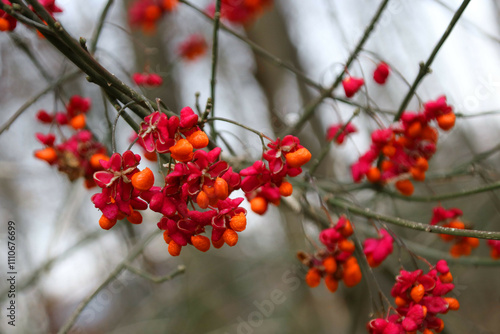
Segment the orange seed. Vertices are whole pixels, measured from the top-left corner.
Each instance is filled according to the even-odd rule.
[[[410,170],[410,172],[414,180],[419,181],[424,181],[425,179],[425,172],[420,169],[416,167],[411,167]]]
[[[464,237],[464,242],[470,246],[472,248],[477,248],[479,245],[479,240],[478,238],[468,237]]]
[[[108,230],[112,228],[116,223],[117,221],[116,219],[112,220],[109,219],[105,216],[103,214],[99,220],[99,224],[102,229]]]
[[[471,254],[472,248],[468,244],[462,243],[455,243],[450,250],[450,254],[454,257],[467,256]]]
[[[460,307],[460,305],[457,299],[450,297],[444,297],[444,300],[448,303],[450,311],[451,310],[458,310]]]
[[[447,226],[448,227],[458,229],[463,229],[465,228],[465,224],[463,222],[459,221],[454,221],[450,222]]]
[[[312,156],[311,154],[306,148],[302,147],[303,148],[300,148],[294,152],[288,153],[286,156],[286,160],[289,166],[295,168],[300,167],[305,164],[310,160]]]
[[[54,148],[50,147],[46,147],[46,148],[35,151],[34,156],[39,159],[42,160],[44,160],[50,164],[56,161],[57,159],[57,154]]]
[[[444,329],[444,322],[443,320],[438,318],[437,320],[440,322],[439,328],[435,331],[439,333],[443,331]]]
[[[226,230],[223,234],[222,238],[227,245],[228,243],[228,246],[232,247],[236,245],[238,241],[238,235],[234,230],[230,229],[226,229]]]
[[[408,136],[412,138],[414,138],[420,135],[422,131],[422,126],[420,122],[416,121],[410,125],[407,131],[408,131]]]
[[[338,281],[332,276],[334,275],[327,275],[325,278],[325,284],[330,292],[335,293],[338,288]]]
[[[95,169],[102,169],[102,167],[100,163],[100,159],[101,160],[109,161],[109,157],[104,154],[100,153],[95,153],[97,154],[93,154],[90,159],[90,165]]]
[[[196,149],[200,149],[205,147],[208,145],[209,141],[208,137],[204,131],[199,130],[192,133],[185,138],[191,143],[191,145]]]
[[[305,280],[308,286],[312,288],[317,287],[320,283],[321,279],[321,275],[318,269],[316,268],[310,268],[307,274],[306,275]]]
[[[343,265],[344,267],[345,268],[356,265],[358,265],[358,261],[357,260],[354,256],[350,256],[344,263]]]
[[[435,128],[430,126],[427,126],[422,129],[421,138],[425,140],[432,141],[430,142],[436,143],[438,139],[438,132]]]
[[[381,178],[381,174],[380,170],[376,167],[371,167],[373,168],[370,168],[366,175],[368,180],[369,181],[373,183],[377,183],[380,179]]]
[[[163,8],[167,11],[171,11],[175,9],[178,3],[178,0],[164,0],[163,3]]]
[[[225,242],[223,238],[222,237],[217,241],[212,240],[212,245],[213,243],[214,248],[218,249],[222,247],[223,246]]]
[[[293,188],[292,184],[286,181],[283,181],[279,188],[280,195],[286,197],[290,196],[293,192]]]
[[[0,18],[0,31],[5,31],[9,30],[10,26],[9,21],[8,21],[4,18]]]
[[[197,236],[191,236],[191,241],[194,247],[199,250],[203,252],[205,252],[209,250],[210,246],[210,240],[208,237],[200,235],[195,235]]]
[[[168,247],[168,251],[171,256],[179,256],[181,251],[182,247],[176,243],[176,242],[172,240],[169,244]]]
[[[223,200],[227,198],[229,193],[228,186],[227,182],[223,179],[219,177],[217,177],[215,182],[214,185],[215,195],[218,199]]]
[[[453,277],[451,273],[452,272],[448,272],[448,273],[439,275],[439,278],[442,283],[451,283],[453,281]]]
[[[357,264],[346,267],[344,271],[343,280],[344,284],[348,287],[352,287],[356,285],[360,282],[362,278],[362,274],[360,268],[358,264]]]
[[[419,303],[423,297],[425,293],[425,289],[423,285],[421,284],[416,285],[418,286],[413,287],[410,293],[410,295],[413,301],[414,301],[417,303]]]
[[[196,198],[196,202],[200,208],[205,209],[209,206],[209,199],[207,195],[204,191],[200,191],[197,196]]]
[[[454,113],[449,113],[437,117],[438,126],[442,129],[446,131],[450,130],[455,124],[456,117]]]
[[[145,169],[141,171],[134,174],[131,179],[133,187],[138,190],[142,191],[146,191],[150,189],[154,184],[154,175],[152,171],[147,167]]]
[[[405,299],[399,296],[396,296],[395,300],[395,304],[399,307],[405,306],[407,303]]]
[[[426,306],[422,306],[422,309],[423,313],[425,319],[426,316],[428,311]]]
[[[382,161],[381,165],[381,169],[384,171],[390,170],[394,165],[394,163],[388,160],[383,160],[385,161]]]
[[[251,210],[258,214],[263,215],[267,210],[268,204],[266,200],[262,197],[259,196],[254,198],[250,201],[251,209]]]
[[[394,155],[396,152],[396,148],[394,146],[390,145],[386,145],[382,148],[382,152],[385,156],[390,157],[394,156]]]
[[[410,196],[412,195],[414,191],[414,187],[411,181],[407,179],[405,180],[401,180],[397,181],[395,185],[396,187],[401,193],[402,194],[406,196]]]
[[[82,129],[85,127],[86,123],[86,118],[84,114],[79,114],[74,117],[70,119],[69,124],[72,127],[76,130]]]
[[[415,165],[415,167],[419,169],[424,172],[428,170],[429,165],[428,164],[428,160],[422,157],[420,157],[416,160]]]
[[[334,274],[337,270],[337,263],[334,257],[333,256],[329,256],[323,260],[323,265],[325,269],[326,272],[330,274]]]
[[[340,250],[345,251],[343,252],[353,253],[355,250],[355,244],[351,241],[346,239],[342,239],[344,240],[340,241],[339,246]]]
[[[181,139],[177,141],[175,145],[170,148],[171,156],[175,159],[182,162],[186,162],[190,160],[191,160],[193,152],[193,147],[189,141],[185,139]]]
[[[236,215],[235,215],[231,218],[230,223],[229,222],[231,229],[232,229],[237,232],[245,231],[247,222],[246,217],[244,213],[240,213]]]
[[[128,219],[130,223],[135,224],[141,224],[143,220],[143,218],[140,212],[136,211],[132,211],[132,213],[126,218]]]
[[[165,230],[163,233],[163,237],[165,242],[168,244],[173,240],[170,238],[168,230]]]
[[[148,6],[147,6],[144,12],[144,19],[147,21],[155,21],[159,19],[161,15],[161,10],[158,6],[152,5]]]
[[[143,154],[146,159],[150,161],[155,162],[157,161],[157,156],[156,152],[149,152],[145,151]]]
[[[345,225],[344,225],[340,231],[340,232],[344,237],[348,237],[353,234],[353,229],[352,225],[349,220],[346,219]]]

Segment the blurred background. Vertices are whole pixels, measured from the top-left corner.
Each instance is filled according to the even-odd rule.
[[[175,271],[178,265],[186,266],[186,273],[159,285],[125,270],[90,302],[75,324],[72,333],[366,333],[365,325],[376,310],[378,299],[377,280],[382,292],[388,295],[401,263],[413,270],[408,252],[397,247],[387,261],[353,289],[342,287],[333,295],[322,285],[312,290],[304,282],[305,270],[296,258],[297,250],[312,251],[322,224],[302,213],[298,194],[284,205],[270,208],[264,217],[248,212],[248,225],[237,246],[202,253],[188,246],[177,259],[171,257],[161,236],[157,236],[133,262],[135,266],[159,277]],[[2,223],[0,247],[6,249],[6,223],[14,219],[17,228],[18,308],[16,330],[7,325],[5,315],[6,296],[2,294],[2,333],[56,333],[83,299],[92,293],[127,255],[134,244],[156,229],[160,216],[148,211],[142,225],[101,230],[97,222],[101,215],[89,200],[95,189],[85,190],[80,179],[73,183],[32,154],[40,146],[33,133],[48,131],[35,120],[35,113],[42,108],[53,112],[65,107],[50,93],[33,103],[0,138],[0,216]],[[426,196],[474,188],[499,180],[499,155],[493,154],[485,160],[473,161],[479,154],[499,146],[500,66],[500,3],[495,0],[473,1],[434,61],[431,74],[419,85],[418,96],[424,102],[445,94],[457,113],[463,114],[452,131],[442,134],[430,168],[429,180],[416,186],[416,194]],[[203,109],[210,91],[212,23],[184,3],[163,18],[152,36],[129,27],[127,14],[131,1],[114,1],[95,55],[106,68],[132,86],[131,73],[149,71],[160,74],[165,81],[159,88],[142,90],[147,97],[160,97],[172,111],[196,104],[196,92]],[[253,22],[244,26],[229,24],[230,28],[293,66],[324,87],[331,85],[377,9],[380,1],[360,0],[278,0]],[[366,91],[353,97],[354,102],[396,112],[416,74],[421,61],[425,61],[461,2],[452,0],[392,0],[349,73],[367,78]],[[304,105],[319,93],[284,68],[270,62],[240,40],[221,30],[216,92],[216,116],[230,118],[275,138],[301,115]],[[47,80],[20,45],[25,44],[52,79],[75,68],[50,45],[21,24],[13,34],[0,33],[0,124],[4,124],[17,109],[47,86]],[[489,249],[483,242],[470,259],[455,261],[451,267],[462,309],[444,316],[445,333],[500,333],[500,263],[489,260]],[[336,189],[352,183],[349,166],[370,146],[370,132],[378,126],[364,111],[353,123],[360,129],[341,146],[334,146],[317,172],[318,179]],[[412,202],[367,190],[350,193],[355,202],[382,213],[428,223],[437,202]],[[330,98],[321,104],[312,119],[297,135],[314,156],[322,150],[328,125],[347,121],[356,107]],[[478,229],[500,230],[500,202],[498,190],[441,202],[446,207],[461,207],[465,221]],[[73,1],[56,0],[63,10],[57,17],[73,36],[90,38],[106,0]],[[93,98],[88,124],[99,138],[108,139],[101,90],[81,76],[64,84],[65,92]],[[258,136],[235,126],[219,122],[215,125],[237,154],[232,160],[244,163],[260,158],[261,146]],[[424,255],[431,263],[446,255],[449,248],[437,235],[391,227],[415,253]],[[183,61],[179,55],[179,44],[194,33],[204,35],[210,47],[205,55],[194,62]],[[394,70],[385,86],[376,85],[370,78],[379,59],[386,61]],[[118,151],[126,150],[132,130],[121,120],[116,131]],[[374,232],[370,221],[352,216],[360,240]],[[465,163],[467,172],[453,178],[438,177]],[[317,204],[317,194],[302,193],[312,205]],[[209,1],[191,0],[194,5],[205,10]],[[391,115],[377,115],[384,124],[390,124]],[[156,168],[156,164],[143,160],[140,167]],[[418,99],[414,98],[408,109],[418,110]],[[0,281],[0,291],[7,289],[6,280]],[[225,157],[230,158],[227,147],[221,142]],[[332,210],[333,219],[344,212]],[[333,93],[343,98],[341,87]],[[2,259],[2,273],[7,261]]]

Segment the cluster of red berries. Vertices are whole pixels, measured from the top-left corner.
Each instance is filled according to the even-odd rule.
[[[487,243],[490,248],[491,248],[490,252],[490,256],[495,260],[500,259],[500,240],[488,240]]]
[[[38,0],[39,3],[52,15],[55,13],[59,13],[63,12],[63,10],[55,4],[56,0]]]
[[[354,133],[358,131],[356,127],[353,124],[349,123],[347,125],[341,124],[336,124],[332,125],[327,129],[326,136],[326,141],[331,141],[335,139],[335,143],[339,144],[339,145],[343,143],[345,139],[349,134]],[[342,130],[338,135],[336,134],[341,130]]]
[[[141,124],[138,135],[140,144],[147,152],[170,153],[173,159],[183,162],[187,162],[192,160],[194,154],[193,149],[201,149],[206,147],[210,141],[207,136],[198,126],[198,117],[190,107],[184,107],[180,113],[180,117],[174,116],[170,117],[157,111],[146,117]]]
[[[404,195],[409,196],[413,193],[414,187],[410,179],[417,181],[423,181],[428,167],[428,160],[435,154],[438,137],[438,132],[430,123],[435,120],[439,127],[445,131],[449,130],[454,126],[455,118],[452,108],[446,102],[446,97],[442,96],[435,101],[431,101],[424,104],[424,110],[420,113],[405,111],[400,121],[389,128],[376,130],[372,134],[372,144],[369,149],[351,168],[353,178],[355,182],[360,182],[365,175],[370,182],[384,184],[393,180],[397,189]],[[377,166],[371,165],[378,160]]]
[[[286,181],[286,177],[294,177],[298,175],[302,172],[301,166],[308,162],[311,158],[311,154],[306,148],[301,145],[298,138],[292,135],[288,135],[281,139],[279,138],[275,141],[268,144],[268,149],[264,151],[262,157],[268,164],[261,160],[256,161],[253,165],[240,171],[240,175],[244,177],[241,183],[241,187],[250,203],[252,211],[262,215],[267,211],[268,203],[279,205],[281,196],[290,196],[293,191],[292,185]]]
[[[263,198],[268,190],[276,188],[279,200],[280,193],[279,188],[284,188],[283,183],[289,186],[287,194],[291,194],[291,184],[283,180],[286,175],[296,176],[302,171],[300,167],[310,159],[310,153],[302,147],[296,137],[288,136],[269,144],[270,149],[264,153],[272,169],[268,170],[262,165],[258,176],[253,174],[248,169],[235,173],[228,163],[220,158],[221,149],[217,147],[209,151],[203,150],[209,143],[208,135],[199,127],[199,117],[187,106],[180,111],[180,117],[174,116],[170,117],[157,111],[146,117],[142,123],[138,135],[138,142],[147,153],[160,154],[168,153],[175,163],[168,164],[169,171],[164,179],[164,187],[154,186],[154,174],[147,168],[141,172],[137,167],[141,157],[128,151],[121,156],[115,153],[109,161],[100,161],[105,171],[97,172],[94,177],[102,192],[93,196],[92,200],[97,208],[103,212],[100,222],[101,227],[108,229],[115,225],[117,220],[127,217],[133,224],[142,221],[137,210],[150,209],[163,215],[157,226],[164,231],[164,238],[168,245],[168,251],[173,256],[179,255],[183,246],[190,244],[204,252],[212,246],[219,248],[226,244],[233,247],[238,241],[238,233],[246,229],[246,209],[239,207],[244,198],[229,198],[232,192],[241,188],[250,199]],[[204,236],[207,227],[211,227],[211,238]]]
[[[17,24],[17,20],[13,17],[1,9],[0,10],[0,31],[12,31],[16,28]],[[12,5],[10,1],[6,0],[1,0],[4,4],[11,5]]]
[[[163,16],[165,14],[174,10],[178,4],[178,0],[135,0],[132,4],[129,10],[129,20],[132,27],[141,27],[144,33],[151,34],[155,32],[157,23]]]
[[[228,0],[221,0],[221,17],[231,22],[241,24],[249,24],[255,20],[265,10],[272,5],[273,0],[242,0],[238,1]],[[213,16],[215,12],[215,2],[209,5],[207,11]]]
[[[444,314],[451,310],[458,310],[460,305],[458,301],[454,298],[444,296],[454,290],[453,278],[445,260],[439,260],[434,268],[433,268],[425,275],[421,269],[411,272],[401,270],[392,289],[391,294],[395,299],[396,308],[395,313],[385,318],[379,318],[371,320],[367,326],[369,333],[374,334],[397,334],[421,332],[425,334],[440,333],[444,328],[444,323],[442,319],[438,318],[438,314]]]
[[[361,281],[362,275],[357,259],[353,255],[355,248],[355,243],[347,238],[353,234],[353,229],[351,223],[345,216],[341,216],[335,225],[322,231],[319,236],[319,239],[326,249],[322,249],[313,254],[307,254],[303,252],[298,253],[299,260],[305,265],[309,267],[305,280],[308,285],[313,288],[318,286],[323,278],[326,286],[332,293],[336,291],[340,280],[342,280],[347,287],[352,287],[356,285]]]
[[[367,238],[363,243],[363,251],[367,259],[369,266],[373,268],[378,267],[393,251],[393,239],[387,231],[383,229],[379,231],[379,238]]]
[[[139,86],[157,87],[162,85],[163,81],[162,77],[159,75],[155,73],[134,73],[132,76],[132,81]]]
[[[46,124],[52,124],[54,123],[60,126],[68,125],[77,130],[83,129],[86,125],[86,113],[90,110],[91,106],[91,98],[84,98],[78,95],[73,95],[70,99],[65,112],[58,112],[51,114],[44,110],[39,110],[36,116],[39,121]]]
[[[350,98],[354,96],[364,84],[365,80],[362,78],[353,77],[349,75],[343,79],[342,83],[346,97]],[[386,80],[387,80],[390,73],[390,67],[384,62],[380,62],[375,69],[373,74],[373,78],[375,82],[381,85],[385,84]]]
[[[207,51],[208,45],[203,35],[199,34],[192,34],[186,38],[183,42],[179,44],[178,49],[179,56],[183,59],[187,61],[193,61],[203,56]]]
[[[463,214],[461,210],[457,208],[452,208],[447,210],[440,206],[433,208],[433,216],[430,223],[432,226],[441,223],[445,223],[441,226],[445,227],[459,229],[466,229],[465,224],[458,219]],[[455,241],[450,250],[450,254],[454,257],[466,256],[470,255],[471,251],[479,246],[479,239],[471,237],[455,236],[454,235],[440,234],[440,238],[447,242]]]
[[[97,185],[102,189],[101,193],[94,194],[91,199],[97,209],[102,210],[102,215],[99,221],[101,228],[106,229],[110,229],[115,225],[117,221],[126,218],[133,224],[138,224],[142,223],[142,215],[136,210],[144,210],[148,207],[147,203],[139,198],[142,192],[150,189],[154,183],[154,176],[152,171],[147,168],[141,171],[136,167],[140,164],[141,157],[131,151],[125,151],[122,156],[118,153],[114,153],[109,160],[103,159],[99,160],[103,170],[95,173],[93,177]]]
[[[45,161],[51,165],[57,166],[58,170],[66,174],[71,181],[73,181],[81,177],[85,178],[85,187],[90,188],[95,186],[93,178],[93,174],[102,169],[99,160],[109,158],[106,154],[106,148],[101,144],[93,139],[92,134],[86,130],[80,130],[59,144],[55,143],[56,137],[53,133],[45,135],[40,133],[35,134],[37,138],[45,147],[34,152],[34,156],[39,159]]]
[[[0,10],[0,31],[12,31],[16,28],[17,24],[17,20],[13,17],[1,9]],[[49,13],[51,15],[62,12],[63,10],[55,4],[55,0],[38,0],[39,2]],[[8,0],[0,0],[4,4],[9,5],[13,4]],[[29,9],[32,9],[31,5]]]
[[[104,146],[95,140],[90,132],[86,130],[82,130],[85,126],[85,114],[90,108],[90,99],[75,95],[71,97],[70,101],[66,107],[66,112],[59,112],[50,114],[44,110],[40,110],[36,116],[39,121],[45,124],[57,125],[58,127],[67,126],[77,131],[67,138],[62,135],[63,140],[60,144],[56,144],[56,136],[51,133],[45,135],[40,133],[35,134],[37,138],[45,147],[34,152],[35,157],[57,167],[62,172],[72,181],[84,176],[86,188],[91,188],[95,186],[93,178],[94,173],[102,169],[99,160],[103,159],[107,160],[106,149]]]

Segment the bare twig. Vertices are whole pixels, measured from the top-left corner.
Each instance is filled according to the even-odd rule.
[[[40,98],[61,84],[76,77],[81,74],[80,70],[75,72],[72,72],[66,75],[61,77],[56,81],[50,84],[43,90],[38,93],[28,100],[11,116],[7,122],[0,127],[0,134],[9,129],[9,128],[17,119],[26,110],[34,103]]]
[[[80,303],[76,309],[69,318],[60,329],[57,334],[63,334],[68,333],[84,309],[97,294],[109,284],[116,279],[121,272],[127,268],[127,264],[136,258],[143,251],[146,246],[153,238],[161,233],[161,230],[155,230],[149,234],[139,243],[132,249],[124,260],[118,264],[103,282],[88,296]]]
[[[450,228],[434,225],[425,224],[404,219],[397,217],[388,216],[374,212],[367,208],[363,208],[349,203],[343,200],[330,198],[326,201],[329,205],[342,208],[354,214],[387,222],[388,223],[416,230],[427,232],[445,234],[460,236],[475,237],[475,238],[486,239],[500,240],[500,232],[495,232],[475,230],[470,230]]]
[[[97,44],[101,35],[102,29],[105,21],[110,9],[114,2],[114,0],[108,0],[105,6],[102,11],[99,19],[93,33],[89,50],[91,54],[94,54],[96,50],[97,46]]]
[[[387,6],[390,0],[383,0],[379,6],[375,14],[365,30],[363,35],[346,62],[345,66],[332,85],[319,96],[306,105],[304,112],[296,123],[292,126],[284,131],[284,133],[297,133],[313,115],[316,109],[324,99],[332,95],[333,92],[341,82],[346,70],[350,67],[352,63],[356,58],[373,31],[377,22],[378,22]]]
[[[430,67],[439,51],[448,37],[451,33],[454,27],[470,2],[470,0],[464,0],[459,8],[455,13],[450,23],[431,53],[429,57],[425,63],[421,63],[419,72],[408,92],[401,104],[399,108],[397,113],[394,118],[394,121],[398,121],[402,115],[409,103],[418,86],[422,80],[430,71]]]
[[[164,276],[159,276],[151,275],[151,274],[136,267],[129,263],[126,263],[126,268],[131,272],[139,276],[147,279],[153,282],[158,284],[163,282],[168,281],[185,272],[186,267],[183,265],[178,265],[176,269],[176,270],[171,273]]]

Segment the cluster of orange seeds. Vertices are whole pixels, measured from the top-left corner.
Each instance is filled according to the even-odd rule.
[[[439,128],[445,131],[451,130],[455,123],[455,115],[451,107],[447,104],[445,96],[441,96],[437,100],[424,103],[424,110],[420,112],[413,112],[405,111],[402,115],[400,121],[388,128],[375,130],[372,134],[372,144],[370,148],[351,168],[352,175],[355,182],[359,182],[366,176],[369,182],[380,184],[394,183],[397,190],[405,196],[411,196],[414,191],[413,181],[424,181],[426,172],[429,166],[428,162],[435,153],[439,134],[431,122],[436,122]]]
[[[433,216],[431,220],[430,225],[442,224],[443,227],[452,228],[461,230],[466,229],[466,225],[458,218],[463,214],[462,210],[455,208],[445,209],[440,206],[438,206],[433,209]],[[466,237],[444,234],[440,234],[440,238],[444,241],[449,242],[455,241],[450,250],[450,254],[454,257],[466,256],[470,255],[471,251],[479,246],[479,239],[471,237]]]
[[[471,254],[471,251],[479,246],[479,239],[472,237],[464,237],[445,234],[440,234],[440,238],[444,241],[448,242],[455,241],[449,251],[453,257],[467,256]],[[466,229],[465,225],[462,221],[455,220],[441,226],[450,228],[461,229]]]
[[[81,177],[85,179],[85,185],[88,189],[96,186],[92,175],[96,172],[102,170],[100,160],[109,160],[106,148],[99,142],[89,130],[84,129],[86,126],[86,113],[90,110],[91,104],[90,98],[84,98],[78,95],[75,95],[70,98],[65,111],[50,113],[44,110],[39,110],[36,116],[37,120],[43,124],[50,125],[52,132],[47,134],[37,133],[36,137],[45,147],[35,151],[34,155],[37,159],[45,161],[49,164],[57,167],[60,172],[65,173],[71,182]],[[58,130],[60,141],[56,143],[57,139],[54,133],[54,126]]]
[[[418,332],[426,334],[441,333],[444,329],[444,321],[438,316],[461,308],[458,300],[452,297],[445,297],[445,295],[452,292],[455,287],[453,283],[453,277],[445,260],[439,260],[436,265],[430,269],[428,273],[425,273],[420,269],[411,272],[403,270],[401,270],[391,291],[391,294],[395,301],[397,307],[391,309],[394,313],[381,318],[371,320],[367,325],[368,332],[371,334],[415,334]]]
[[[333,227],[323,230],[320,234],[319,239],[327,249],[322,249],[313,254],[309,254],[302,252],[297,253],[299,260],[305,265],[309,267],[305,280],[308,285],[313,288],[319,286],[323,277],[326,287],[333,293],[338,289],[339,281],[343,281],[344,285],[348,287],[354,287],[361,281],[362,275],[357,259],[353,255],[355,248],[355,243],[347,238],[352,235],[353,231],[351,223],[343,215]]]
[[[145,34],[153,34],[156,30],[156,26],[158,22],[163,16],[166,13],[175,10],[178,4],[178,0],[136,0],[131,6],[129,10],[129,19],[132,26],[140,26]]]

